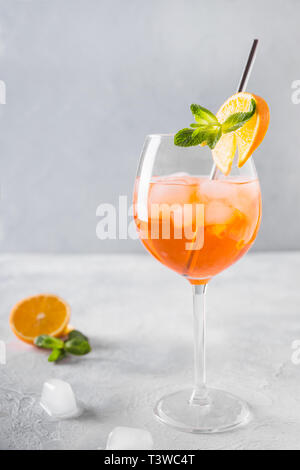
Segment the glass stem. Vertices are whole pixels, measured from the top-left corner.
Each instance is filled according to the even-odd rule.
[[[194,323],[194,356],[195,378],[194,388],[190,400],[190,404],[195,405],[205,406],[209,405],[209,399],[206,384],[206,321],[205,304],[206,284],[200,285],[193,285],[193,301]]]

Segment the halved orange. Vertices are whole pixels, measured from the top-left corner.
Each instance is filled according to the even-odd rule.
[[[10,326],[15,335],[20,339],[28,343],[33,344],[35,338],[40,335],[45,334],[57,337],[62,335],[67,327],[70,317],[70,307],[64,300],[55,295],[49,294],[43,294],[26,298],[17,303],[12,309],[9,320]]]
[[[246,112],[250,109],[251,100],[254,99],[256,103],[256,109],[254,114],[251,119],[240,128],[234,132],[223,134],[212,153],[215,162],[218,168],[226,175],[230,172],[237,147],[238,149],[238,167],[242,167],[260,144],[264,137],[268,128],[270,116],[268,106],[265,100],[260,97],[250,93],[245,92],[241,92],[233,95],[222,105],[216,116],[221,124],[232,114],[239,112]]]

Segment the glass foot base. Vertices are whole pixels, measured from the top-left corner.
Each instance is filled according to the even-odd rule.
[[[251,417],[251,413],[247,404],[237,397],[221,390],[212,389],[208,389],[209,405],[198,405],[190,404],[190,400],[192,393],[192,389],[187,389],[167,395],[159,400],[155,407],[154,412],[157,418],[164,423],[179,430],[192,433],[212,433],[223,432],[235,429],[237,427],[248,423]]]

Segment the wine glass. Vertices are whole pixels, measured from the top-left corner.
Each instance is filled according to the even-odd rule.
[[[248,405],[233,395],[224,391],[208,388],[206,384],[205,345],[205,297],[207,284],[211,278],[231,265],[246,253],[256,238],[261,218],[261,196],[259,183],[252,157],[241,169],[234,165],[229,176],[225,176],[218,171],[214,180],[209,177],[213,161],[209,148],[199,146],[185,148],[174,146],[174,135],[147,135],[141,156],[134,188],[134,216],[139,236],[144,246],[156,259],[188,280],[193,288],[194,332],[195,380],[193,388],[186,388],[163,397],[156,404],[154,412],[160,421],[183,431],[198,433],[210,433],[230,430],[249,421],[250,413]]]

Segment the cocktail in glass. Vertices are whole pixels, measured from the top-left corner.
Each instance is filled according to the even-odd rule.
[[[241,169],[234,165],[229,176],[224,176],[219,172],[215,180],[209,178],[212,162],[210,149],[195,147],[183,148],[174,146],[174,135],[150,135],[146,139],[140,162],[134,190],[134,215],[139,236],[146,249],[158,260],[187,279],[193,285],[194,311],[195,367],[195,382],[194,387],[175,392],[162,398],[155,407],[155,415],[163,422],[179,429],[190,432],[207,433],[229,430],[247,422],[251,414],[246,403],[227,392],[208,388],[206,384],[205,353],[205,296],[207,283],[216,275],[238,260],[249,250],[255,239],[259,228],[261,216],[261,196],[259,183],[252,157]]]

